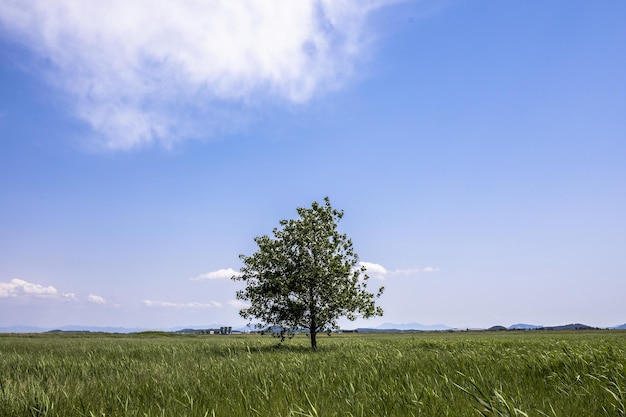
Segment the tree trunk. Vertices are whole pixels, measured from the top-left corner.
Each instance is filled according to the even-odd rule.
[[[309,327],[310,334],[311,346],[314,351],[317,349],[316,335],[317,333],[317,326],[315,314],[313,313],[310,318],[310,329]]]
[[[310,333],[311,345],[313,351],[314,349],[314,352],[317,348],[316,335],[317,332],[313,329],[311,329]]]
[[[312,349],[314,352],[317,348],[316,336],[317,332],[317,327],[316,312],[317,312],[315,303],[314,290],[313,286],[309,286],[309,305],[310,323],[309,327],[311,344]]]

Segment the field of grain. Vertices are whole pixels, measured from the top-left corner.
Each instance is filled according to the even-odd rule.
[[[318,352],[310,352],[305,336],[299,336],[277,348],[277,340],[267,336],[192,336],[157,334],[120,335],[74,334],[0,335],[0,417],[42,416],[334,416],[626,416],[626,333],[617,331],[594,332],[476,332],[375,335],[336,335],[320,338]]]

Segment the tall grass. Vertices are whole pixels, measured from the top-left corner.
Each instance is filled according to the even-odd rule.
[[[573,332],[463,333],[399,335],[336,335],[319,340],[319,352],[311,352],[304,337],[297,337],[278,349],[275,339],[259,336],[99,335],[44,334],[40,335],[0,335],[0,416],[320,416],[625,416],[626,378],[626,332]]]

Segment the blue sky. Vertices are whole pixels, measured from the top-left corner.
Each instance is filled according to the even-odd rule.
[[[415,322],[464,328],[525,323],[552,325],[576,322],[608,327],[626,322],[626,221],[626,4],[621,1],[367,1],[185,2],[63,1],[51,2],[1,0],[0,11],[0,326],[28,325],[54,328],[67,325],[161,328],[215,324],[242,325],[234,295],[240,284],[224,278],[240,266],[238,255],[255,251],[254,237],[271,232],[281,219],[296,217],[295,208],[329,196],[334,207],[346,211],[339,229],[351,237],[362,262],[368,262],[373,286],[384,285],[384,318],[355,323],[343,322],[344,327]]]

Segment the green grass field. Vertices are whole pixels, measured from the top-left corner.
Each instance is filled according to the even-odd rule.
[[[433,333],[382,335],[336,335],[320,338],[318,352],[309,351],[307,338],[299,336],[276,349],[277,340],[267,336],[191,336],[156,334],[122,335],[70,334],[0,335],[0,416],[226,416],[568,416],[626,416],[626,332],[614,331],[572,332]]]

